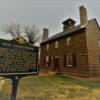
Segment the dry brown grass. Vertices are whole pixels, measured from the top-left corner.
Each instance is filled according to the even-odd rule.
[[[23,78],[20,82],[20,83],[17,96],[17,100],[100,100],[100,81],[98,80],[78,80],[62,76],[34,76],[36,77],[32,76],[34,77],[29,77]],[[10,100],[8,99],[11,91],[11,82],[7,81],[4,86],[2,92],[0,94],[1,97],[0,100]]]

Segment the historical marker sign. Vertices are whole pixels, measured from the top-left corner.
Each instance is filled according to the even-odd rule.
[[[9,40],[4,40],[0,39],[0,75],[17,75],[32,74],[36,74],[38,73],[38,69],[37,65],[38,61],[38,47],[33,46],[28,43],[19,44],[21,43],[19,43],[15,40],[7,41]]]

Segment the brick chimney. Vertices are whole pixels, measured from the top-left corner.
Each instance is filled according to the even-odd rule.
[[[70,18],[68,19],[61,23],[63,23],[63,31],[69,31],[73,29],[75,25],[75,21],[72,19]]]
[[[44,42],[48,40],[48,36],[49,30],[47,28],[43,28],[43,33],[42,42]]]
[[[79,7],[80,15],[80,25],[83,25],[87,23],[88,21],[87,15],[87,11],[85,7],[83,5]]]

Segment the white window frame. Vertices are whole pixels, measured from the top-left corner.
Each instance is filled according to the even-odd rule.
[[[48,52],[49,48],[49,44],[46,45],[46,49]]]
[[[98,40],[98,44],[100,48],[100,40]]]
[[[71,37],[67,37],[67,45],[70,46],[71,44]]]
[[[46,60],[45,58],[46,62],[47,65],[49,62],[49,56],[46,56]]]
[[[67,66],[70,66],[68,67],[73,66],[73,55],[74,54],[70,53],[68,54],[67,55]],[[71,55],[72,64],[69,64],[69,62],[70,58],[69,58]]]
[[[59,42],[57,41],[55,41],[55,48],[58,48],[59,46]]]

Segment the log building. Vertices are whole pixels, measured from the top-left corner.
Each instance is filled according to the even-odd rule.
[[[41,48],[40,65],[40,69],[44,70],[48,70],[53,71],[57,73],[70,75],[72,76],[87,77],[99,77],[100,75],[100,28],[98,24],[96,19],[94,19],[88,20],[87,16],[87,12],[85,7],[84,6],[80,6],[79,8],[80,14],[80,24],[76,26],[74,20],[70,18],[61,23],[63,23],[63,31],[49,38],[48,37],[48,29],[45,28],[44,30],[43,37],[43,41],[41,44]]]

